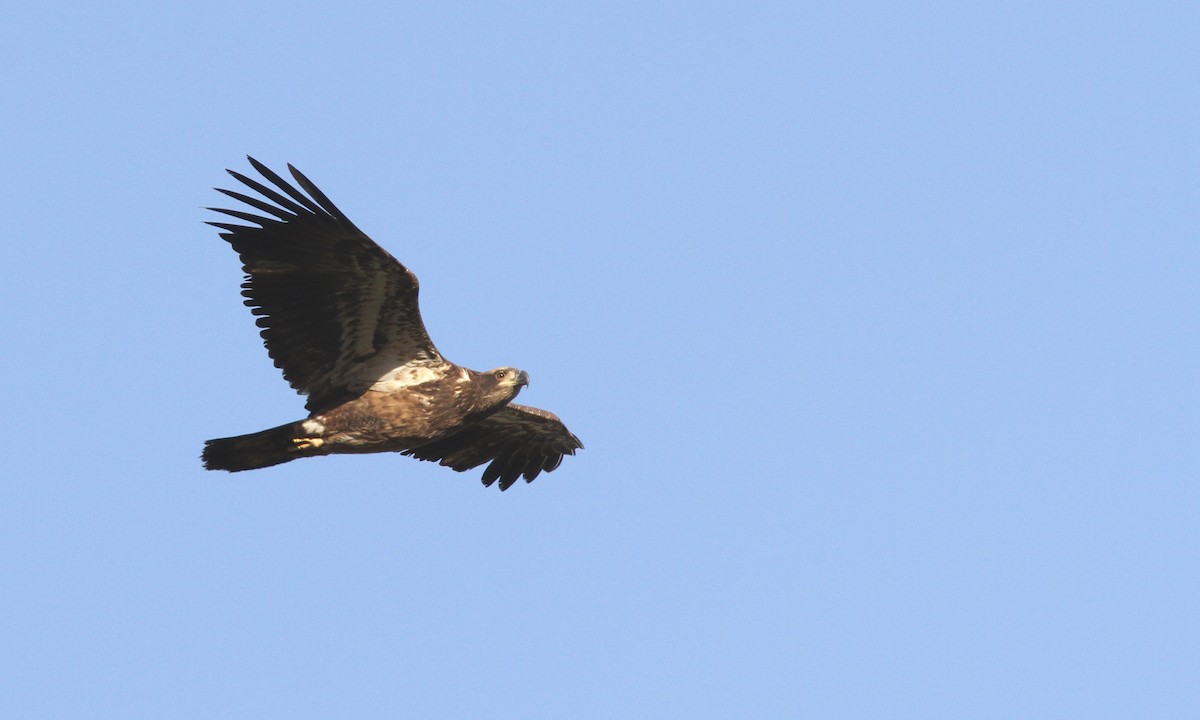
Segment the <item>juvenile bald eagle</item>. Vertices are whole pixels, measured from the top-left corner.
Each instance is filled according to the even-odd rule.
[[[275,189],[234,171],[228,173],[266,200],[222,188],[218,191],[263,213],[259,215],[241,210],[209,208],[252,225],[211,222],[239,255],[246,275],[242,293],[257,320],[267,351],[292,387],[307,397],[308,418],[252,434],[206,441],[202,456],[205,468],[235,472],[266,467],[301,458],[340,453],[370,453],[394,451],[463,471],[488,463],[481,480],[488,486],[497,481],[503,491],[523,476],[527,482],[558,467],[563,457],[584,446],[553,413],[511,402],[529,381],[526,372],[506,366],[483,373],[461,367],[443,358],[429,338],[418,310],[418,278],[355,226],[311,181],[289,164],[289,171],[306,195],[252,157],[247,159]]]

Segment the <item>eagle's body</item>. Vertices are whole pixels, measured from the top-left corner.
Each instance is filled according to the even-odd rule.
[[[430,340],[419,315],[417,278],[351,223],[310,181],[289,165],[292,174],[308,197],[251,157],[252,165],[285,195],[231,170],[234,177],[275,204],[225,189],[219,191],[268,214],[270,218],[237,210],[213,209],[258,226],[213,223],[241,257],[247,277],[243,293],[256,316],[269,352],[294,388],[308,395],[308,418],[249,435],[207,441],[203,455],[205,468],[236,471],[260,468],[317,455],[398,451],[460,471],[490,463],[482,479],[489,485],[498,479],[503,490],[521,476],[531,482],[541,471],[550,471],[582,445],[552,413],[511,403],[528,379],[526,372],[506,367],[483,373],[444,360]]]

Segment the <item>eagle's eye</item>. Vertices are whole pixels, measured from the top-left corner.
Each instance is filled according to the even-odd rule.
[[[498,379],[503,379],[507,375],[507,371],[502,370],[500,371],[495,372],[495,377]]]

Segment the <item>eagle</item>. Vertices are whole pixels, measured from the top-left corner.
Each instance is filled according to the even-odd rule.
[[[239,255],[245,275],[242,294],[255,317],[267,351],[292,387],[306,397],[307,418],[251,434],[206,441],[201,458],[205,469],[235,472],[268,467],[302,458],[344,453],[397,452],[462,472],[487,463],[481,482],[505,490],[522,477],[528,482],[558,467],[563,458],[584,446],[553,413],[511,402],[530,381],[527,372],[507,366],[480,373],[444,359],[431,340],[419,313],[417,277],[351,222],[316,185],[289,163],[288,169],[302,191],[250,156],[249,162],[271,186],[230,169],[228,174],[261,197],[221,188],[214,189],[262,214],[241,209],[207,208],[247,224],[209,221]]]

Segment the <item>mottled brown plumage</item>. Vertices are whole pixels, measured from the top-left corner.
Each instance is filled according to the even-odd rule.
[[[247,277],[242,287],[269,353],[292,387],[307,397],[308,418],[249,435],[207,441],[202,458],[207,469],[237,471],[259,468],[317,455],[397,451],[463,471],[488,463],[482,482],[506,489],[521,476],[531,482],[539,473],[552,470],[582,445],[557,417],[546,411],[510,403],[529,380],[525,372],[507,367],[483,373],[463,368],[444,359],[430,340],[419,314],[417,277],[362,232],[305,175],[288,166],[301,191],[251,157],[249,162],[274,188],[231,170],[230,174],[266,200],[230,190],[217,190],[265,214],[228,209],[210,208],[251,225],[211,221],[240,256]]]

